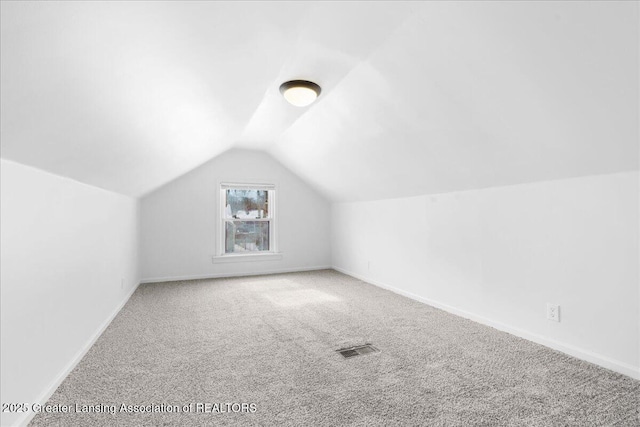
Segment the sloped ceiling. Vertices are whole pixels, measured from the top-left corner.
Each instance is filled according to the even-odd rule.
[[[417,195],[639,169],[638,136],[638,3],[628,2],[395,2],[1,2],[1,156],[136,198],[145,194],[233,147],[265,150],[333,200],[359,200]],[[296,78],[311,79],[323,87],[321,98],[304,110],[287,104],[277,91],[281,82]]]

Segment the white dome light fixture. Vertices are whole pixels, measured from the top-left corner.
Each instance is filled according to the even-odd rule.
[[[280,91],[286,100],[294,106],[302,107],[307,106],[314,102],[321,92],[320,86],[310,81],[302,80],[294,80],[283,83],[280,87]]]

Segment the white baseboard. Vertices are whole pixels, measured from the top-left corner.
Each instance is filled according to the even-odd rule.
[[[199,275],[176,276],[148,278],[142,279],[140,283],[155,283],[190,280],[211,279],[219,278],[251,276],[275,274],[322,270],[328,269],[332,269],[332,267],[328,265],[324,266],[305,267],[281,269],[265,270],[254,272],[221,273],[207,273]]]
[[[640,380],[640,368],[629,364],[618,361],[591,351],[557,341],[538,334],[532,333],[525,330],[507,325],[443,303],[408,292],[381,282],[376,281],[338,267],[332,266],[334,270],[395,293],[443,310],[453,314],[494,328],[564,353],[577,358],[600,366],[628,376],[632,378]]]
[[[138,289],[139,284],[132,288],[132,289],[121,302],[112,312],[91,337],[59,374],[56,378],[33,403],[45,404],[64,380],[86,354],[128,301],[133,294]],[[36,414],[30,411],[29,413],[25,413],[23,417],[17,420],[15,425],[20,426],[26,426]]]

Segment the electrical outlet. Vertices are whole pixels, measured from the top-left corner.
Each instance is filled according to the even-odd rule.
[[[548,303],[547,304],[547,319],[552,321],[559,322],[560,322],[560,306],[556,304]]]

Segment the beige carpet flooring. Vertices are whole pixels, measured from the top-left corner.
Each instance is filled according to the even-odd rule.
[[[31,421],[31,426],[203,426],[208,425],[309,426],[639,426],[640,382],[516,337],[413,301],[331,270],[266,276],[192,281],[141,285],[104,333],[50,399],[49,405],[70,405],[76,412],[39,414]],[[380,352],[345,359],[334,350],[371,342]],[[122,405],[141,405],[144,412],[131,407],[122,409]],[[181,410],[167,413],[167,406]]]

